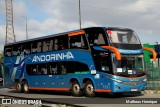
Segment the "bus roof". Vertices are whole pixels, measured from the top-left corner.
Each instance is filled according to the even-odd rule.
[[[64,32],[62,33],[52,34],[44,36],[36,37],[37,38],[32,38],[27,40],[23,40],[19,41],[6,44],[4,45],[7,46],[8,46],[21,43],[32,41],[37,40],[48,38],[56,36],[59,36],[67,34],[72,32],[76,32],[77,31],[90,29],[95,28],[107,29],[114,30],[127,30],[134,31],[132,30],[127,28],[113,27],[87,27],[89,28],[84,28],[71,31]]]

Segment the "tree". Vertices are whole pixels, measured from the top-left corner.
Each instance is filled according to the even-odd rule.
[[[3,53],[4,52],[0,53],[0,63],[4,62],[3,61]]]

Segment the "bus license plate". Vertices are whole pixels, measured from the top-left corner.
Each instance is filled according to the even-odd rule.
[[[137,89],[131,89],[131,91],[137,91]]]

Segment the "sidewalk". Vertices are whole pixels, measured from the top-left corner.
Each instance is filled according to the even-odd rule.
[[[144,91],[140,92],[143,94],[160,94],[160,90],[146,90]]]

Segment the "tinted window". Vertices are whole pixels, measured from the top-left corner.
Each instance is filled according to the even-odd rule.
[[[32,49],[31,47],[32,53],[34,53],[42,52],[42,42],[40,41],[37,42],[37,41],[33,42],[32,43],[32,47],[31,45]]]
[[[49,63],[49,75],[54,75],[59,74],[58,67],[58,63]]]
[[[70,47],[71,48],[77,48],[84,49],[88,49],[87,41],[86,40],[85,35],[75,35],[77,36],[73,36],[69,37]]]
[[[68,61],[64,61],[62,62],[58,62],[43,64],[31,64],[26,66],[27,73],[30,75],[51,75],[64,74],[71,73],[80,72],[84,72],[89,71],[89,69],[87,65],[83,63],[79,62],[70,61],[66,62]]]
[[[75,71],[81,72],[85,71],[89,71],[88,65],[85,64],[80,62],[75,62]]]
[[[49,67],[48,69],[48,64],[38,64],[38,70],[37,74],[40,75],[47,75],[48,73]]]
[[[13,56],[17,56],[21,54],[21,45],[20,44],[18,45],[14,45],[12,48],[12,54]]]
[[[24,43],[22,46],[22,54],[26,54],[24,55],[29,54],[31,53],[31,44],[29,43]]]
[[[67,73],[75,73],[75,63],[76,62],[71,61],[67,62]]]
[[[97,70],[102,72],[111,73],[112,73],[112,66],[111,61],[112,63],[111,59],[111,55],[109,54],[100,54],[102,55],[98,55],[94,57],[94,61],[96,69]]]
[[[60,62],[59,65],[60,74],[67,74],[67,70],[68,66],[67,68],[67,62]]]
[[[12,56],[12,47],[8,47],[10,46],[6,47],[5,48],[4,55],[9,57]]]
[[[105,40],[106,42],[105,37],[106,39],[105,34],[105,32],[101,29],[87,29],[86,33],[87,31],[87,36],[90,46],[97,45],[102,45],[106,44]]]
[[[58,39],[58,50],[63,50],[68,48],[68,36],[66,35],[62,36],[59,36]]]
[[[53,40],[44,40],[43,43],[43,52],[46,52],[54,50],[53,49]]]

